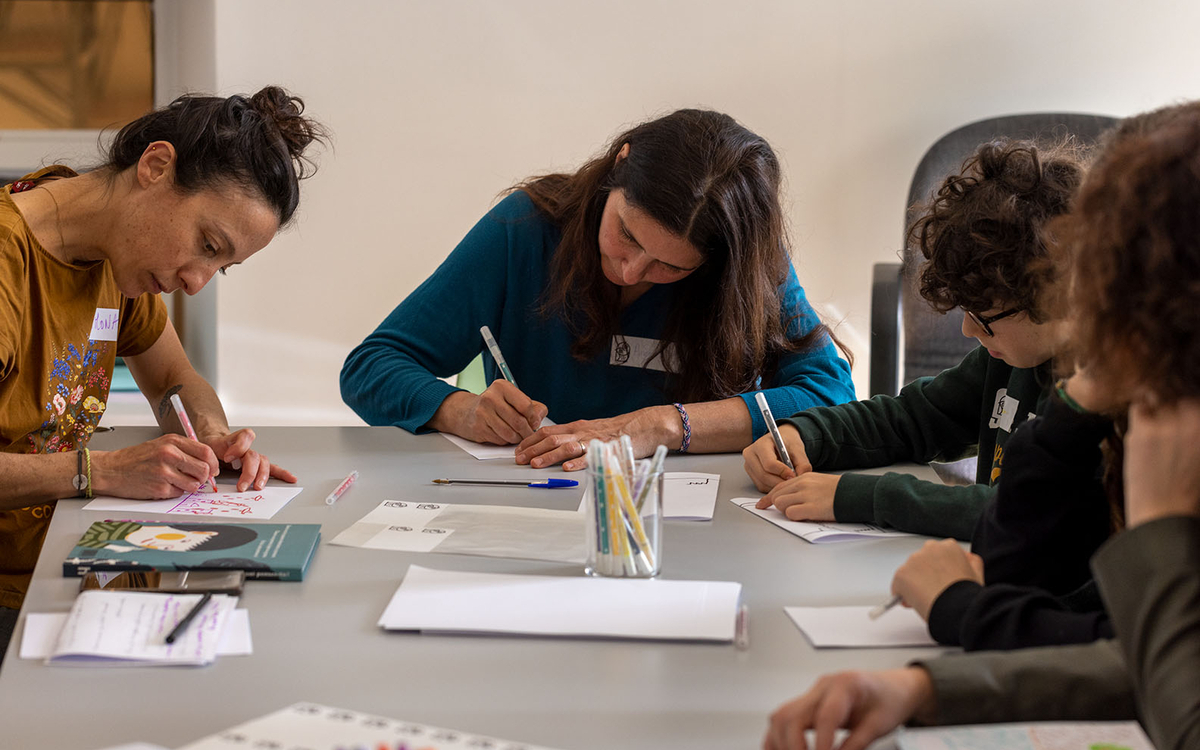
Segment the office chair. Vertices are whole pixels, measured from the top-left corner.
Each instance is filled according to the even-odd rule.
[[[962,126],[942,136],[927,150],[917,166],[910,186],[906,211],[903,262],[878,263],[873,266],[869,389],[871,397],[878,394],[895,395],[902,386],[919,377],[934,375],[957,364],[977,343],[961,334],[962,311],[956,309],[944,315],[937,313],[920,297],[917,288],[918,270],[923,259],[918,251],[908,247],[907,230],[947,175],[957,172],[965,160],[974,153],[980,144],[999,137],[1019,139],[1052,138],[1070,134],[1085,144],[1095,143],[1100,134],[1117,123],[1117,118],[1101,115],[1074,113],[1029,113],[988,118]]]

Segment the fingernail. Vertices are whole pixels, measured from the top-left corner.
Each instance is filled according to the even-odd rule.
[[[240,458],[234,457],[230,462],[231,466],[235,469],[240,469],[242,465]]]
[[[535,459],[530,462],[532,466],[536,468],[540,468],[542,464],[542,460],[540,459]]]
[[[526,461],[526,455],[523,453],[518,453],[515,458],[517,463],[522,463]]]

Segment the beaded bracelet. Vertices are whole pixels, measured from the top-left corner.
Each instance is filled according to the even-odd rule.
[[[672,404],[678,411],[682,421],[683,435],[681,446],[678,450],[679,453],[685,453],[689,450],[691,435],[691,429],[688,415],[682,404],[678,403]]]
[[[1082,414],[1088,414],[1088,410],[1083,407],[1073,398],[1067,392],[1065,386],[1065,379],[1059,379],[1055,384],[1055,391],[1057,395],[1063,403],[1076,412]]]

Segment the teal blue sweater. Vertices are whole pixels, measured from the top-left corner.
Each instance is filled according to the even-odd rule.
[[[341,374],[342,399],[371,425],[396,425],[412,432],[421,431],[454,387],[437,378],[457,374],[484,348],[479,327],[489,325],[521,391],[548,406],[549,417],[558,423],[615,416],[645,407],[667,403],[665,372],[640,366],[636,339],[658,340],[672,299],[672,285],[656,285],[624,310],[611,348],[589,361],[581,362],[570,356],[572,339],[563,319],[539,315],[537,308],[549,280],[549,265],[560,239],[559,229],[538,212],[525,192],[510,194],[481,219],[431,277],[409,295],[346,359]],[[815,350],[783,358],[765,391],[774,414],[791,414],[812,406],[838,404],[855,398],[848,365],[829,341]],[[781,321],[792,320],[789,335],[800,336],[818,323],[792,269],[782,293]],[[767,430],[750,393],[743,396],[753,420],[755,438]],[[484,357],[488,383],[501,376],[491,356]],[[633,356],[621,363],[628,342],[635,342]]]

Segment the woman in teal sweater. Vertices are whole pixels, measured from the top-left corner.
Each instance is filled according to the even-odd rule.
[[[788,414],[811,406],[841,403],[854,398],[848,363],[840,358],[831,336],[808,305],[790,261],[780,197],[780,167],[768,143],[723,113],[683,109],[619,134],[605,152],[572,174],[555,174],[524,181],[479,222],[441,266],[347,357],[341,376],[342,398],[369,423],[397,425],[413,432],[439,430],[488,444],[517,444],[516,462],[540,468],[563,462],[566,470],[583,468],[585,443],[629,433],[639,455],[649,455],[659,443],[680,451],[738,451],[767,430],[752,397],[763,388],[774,411]],[[492,330],[516,383],[506,382],[489,356],[484,365],[492,385],[479,396],[452,387],[437,378],[460,372],[483,348],[480,327]],[[559,424],[541,427],[547,415]]]

